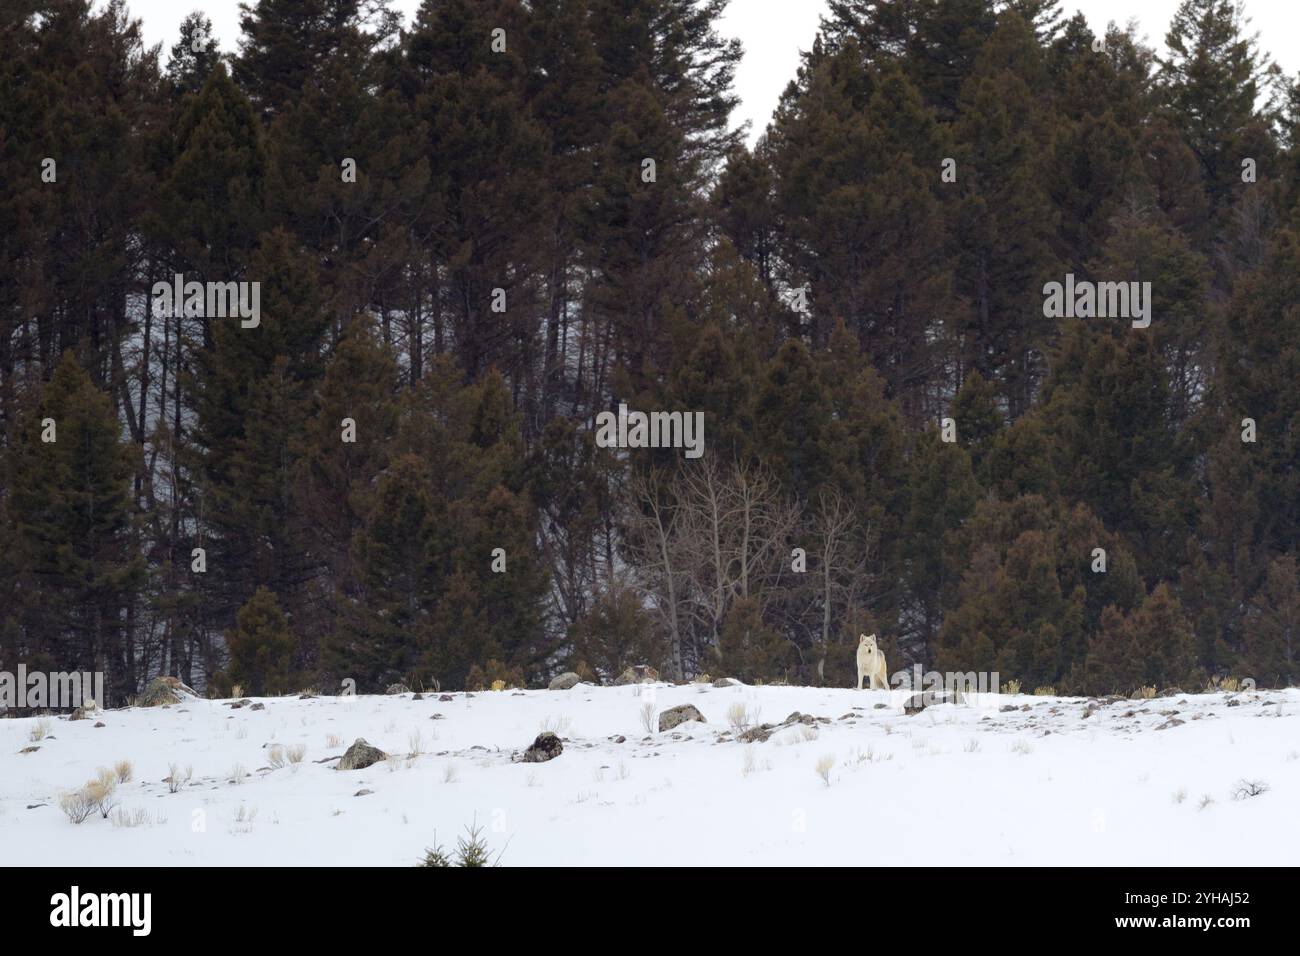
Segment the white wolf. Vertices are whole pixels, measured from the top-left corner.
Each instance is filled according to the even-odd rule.
[[[875,634],[869,635],[861,634],[856,656],[858,679],[858,689],[862,689],[864,678],[869,678],[869,689],[875,689],[878,681],[881,689],[888,689],[887,669],[884,653],[878,648]]]

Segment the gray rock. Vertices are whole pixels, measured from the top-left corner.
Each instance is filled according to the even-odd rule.
[[[649,665],[634,665],[625,669],[614,682],[615,686],[619,686],[650,681],[658,681],[660,677],[659,672]]]
[[[777,728],[773,725],[769,724],[762,724],[750,728],[738,734],[736,739],[740,742],[745,743],[758,743],[767,741],[772,735]]]
[[[355,793],[353,797],[360,797],[368,795],[372,795],[373,791],[368,789],[363,788]]]
[[[697,721],[705,724],[705,719],[698,709],[692,704],[682,704],[664,711],[659,716],[658,728],[661,733],[672,729],[687,721]]]
[[[923,694],[915,694],[906,701],[903,706],[904,714],[909,715],[919,714],[926,708],[925,695]]]
[[[539,734],[533,743],[525,752],[522,758],[523,762],[545,762],[559,756],[563,750],[563,746],[559,737],[549,731]]]
[[[180,703],[183,695],[196,696],[194,691],[182,683],[178,678],[165,676],[155,678],[148,683],[145,688],[135,701],[135,705],[139,707],[151,707],[168,705]]]
[[[381,750],[371,745],[362,738],[357,738],[341,758],[337,770],[352,770],[363,769],[386,759],[388,755]]]
[[[549,684],[548,689],[553,690],[567,690],[572,688],[580,682],[580,678],[578,674],[574,672],[565,672],[552,679]]]
[[[250,711],[258,711],[265,710],[265,703],[257,702],[250,705]]]
[[[740,682],[731,678],[725,677],[716,679],[712,682],[712,686],[716,688],[723,688],[735,686],[740,686]]]
[[[399,682],[388,685],[385,692],[388,695],[397,695],[411,693],[411,689],[406,684]]]

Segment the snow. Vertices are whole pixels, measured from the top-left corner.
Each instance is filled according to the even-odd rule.
[[[199,698],[166,708],[111,710],[80,722],[50,717],[52,737],[30,740],[37,718],[0,720],[0,865],[414,865],[435,839],[447,848],[476,820],[500,865],[1131,865],[1294,864],[1300,853],[1294,810],[1300,786],[1300,690],[1199,694],[1101,704],[1085,719],[1088,699],[995,695],[903,715],[904,692],[813,688],[650,684],[433,696],[263,697],[264,711]],[[148,812],[150,824],[123,828],[96,814],[77,826],[64,817],[58,797],[123,758],[134,763],[134,778],[117,789],[122,809]],[[781,729],[764,743],[734,741],[728,715],[736,703],[774,725],[796,710],[830,722]],[[647,736],[640,713],[647,702],[657,710],[692,702],[708,720]],[[332,762],[358,737],[401,757],[360,771],[335,771]],[[548,763],[511,762],[545,728],[564,738],[564,753]],[[268,757],[272,745],[306,744],[303,762],[271,770]],[[194,778],[176,794],[164,782],[170,763],[193,767]],[[1238,780],[1261,780],[1269,789],[1255,798],[1233,799]],[[816,769],[825,755],[835,758],[827,786]],[[425,753],[408,758],[417,730]],[[1164,729],[1170,710],[1185,723]],[[232,783],[237,764],[249,775]]]

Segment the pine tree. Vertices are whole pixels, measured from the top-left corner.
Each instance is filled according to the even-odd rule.
[[[1284,555],[1274,560],[1269,567],[1265,584],[1252,600],[1247,619],[1244,665],[1248,673],[1264,686],[1293,686],[1300,668],[1297,662],[1297,644],[1300,637],[1300,581],[1294,555]]]
[[[133,446],[123,441],[109,396],[96,389],[71,352],[65,353],[35,405],[20,424],[3,476],[9,489],[5,506],[7,554],[1,592],[14,599],[0,619],[11,647],[17,646],[19,660],[43,662],[59,669],[104,672],[109,695],[115,702],[134,692],[137,675],[125,622],[144,582],[144,565],[132,512],[131,481],[137,464]]]
[[[1137,651],[1143,665],[1144,683],[1160,688],[1183,687],[1195,679],[1197,669],[1191,627],[1184,614],[1180,603],[1168,586],[1161,583],[1131,615],[1129,621]]]
[[[286,693],[294,689],[293,663],[296,643],[274,593],[263,587],[259,587],[237,613],[233,630],[227,633],[226,640],[230,660],[228,670],[218,682],[239,685],[249,694],[256,696]]]
[[[198,93],[205,85],[209,76],[222,58],[214,37],[211,19],[196,10],[181,22],[177,43],[172,46],[166,72],[177,96]]]
[[[1257,49],[1256,38],[1247,34],[1241,6],[1234,0],[1181,0],[1164,41],[1172,54],[1160,64],[1164,102],[1202,167],[1210,197],[1218,212],[1225,206],[1234,183],[1240,183],[1240,156],[1252,156],[1257,150],[1242,148],[1253,142],[1268,145],[1268,137],[1257,130],[1265,121],[1255,111],[1263,86],[1276,70]],[[1262,164],[1268,156],[1255,156]]]
[[[1052,129],[1042,105],[1041,92],[1046,85],[1045,67],[1028,25],[1015,14],[1005,14],[962,86],[955,129],[961,198],[955,213],[955,233],[960,251],[956,288],[970,303],[970,312],[961,334],[961,368],[978,370],[985,379],[996,384],[1013,420],[1028,410],[1044,370],[1044,358],[1054,331],[1042,312],[1041,290],[1046,279],[1058,271],[1051,238],[1058,222],[1045,187],[1044,157],[1051,154]]]
[[[328,319],[321,301],[312,264],[283,230],[266,234],[250,261],[248,275],[260,285],[260,321],[256,327],[245,327],[239,318],[213,320],[213,349],[197,354],[197,371],[190,389],[196,402],[191,465],[199,480],[200,545],[207,549],[207,570],[201,582],[212,626],[224,628],[259,585],[269,588],[284,606],[294,626],[302,626],[307,584],[314,570],[307,538],[310,532],[294,502],[295,475],[305,454],[313,390],[324,370],[321,341]],[[303,641],[294,664],[303,668],[314,658],[314,631],[305,628],[296,632]]]

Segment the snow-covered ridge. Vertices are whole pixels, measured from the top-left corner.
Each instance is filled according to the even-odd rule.
[[[1294,864],[1300,853],[1294,810],[1300,790],[1300,692],[1293,690],[1121,700],[994,695],[904,715],[905,692],[813,688],[646,684],[470,694],[256,699],[262,708],[194,698],[169,707],[110,710],[83,720],[23,718],[0,721],[0,863],[8,865],[414,865],[433,842],[449,845],[475,820],[502,865],[850,864],[871,866],[981,864],[1113,865]],[[96,812],[78,825],[69,821],[58,799],[120,761],[131,761],[133,774],[115,790],[117,824]],[[395,756],[361,770],[335,771],[337,760],[358,737]],[[681,703],[695,705],[706,720],[648,734],[644,722]],[[542,764],[515,761],[543,729],[560,735],[564,753]],[[764,742],[740,743],[735,736],[756,723],[778,725]],[[193,776],[182,786],[166,783],[172,766]],[[1237,792],[1243,782],[1263,785],[1256,797]],[[780,727],[794,711],[808,717]]]

